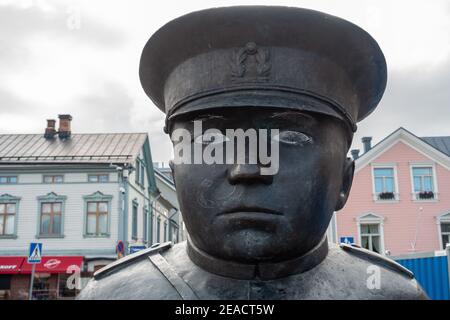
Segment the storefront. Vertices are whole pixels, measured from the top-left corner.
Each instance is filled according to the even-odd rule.
[[[19,275],[20,269],[24,262],[25,258],[23,257],[0,257],[0,299],[11,299],[11,285],[13,277]]]
[[[75,297],[78,292],[76,286],[76,282],[80,277],[83,265],[83,256],[47,256],[42,258],[42,262],[35,265],[35,276],[33,284],[33,299],[69,299]],[[32,265],[28,264],[25,257],[0,257],[0,299],[28,299]]]

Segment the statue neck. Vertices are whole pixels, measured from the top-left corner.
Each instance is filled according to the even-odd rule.
[[[289,260],[277,262],[264,262],[253,264],[237,262],[219,259],[210,255],[196,247],[188,237],[187,243],[187,253],[190,259],[199,267],[211,273],[226,277],[247,280],[257,280],[255,279],[268,280],[281,278],[305,272],[313,268],[322,262],[326,257],[328,253],[328,243],[325,235],[318,245],[302,256]]]

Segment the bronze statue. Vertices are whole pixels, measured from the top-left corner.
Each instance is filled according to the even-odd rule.
[[[274,131],[279,160],[275,171],[267,173],[268,164],[259,159],[253,163],[238,163],[234,156],[224,155],[224,163],[190,163],[175,161],[171,164],[181,209],[189,236],[188,242],[173,245],[166,243],[123,258],[100,270],[80,294],[79,299],[426,299],[425,294],[409,271],[388,258],[355,246],[329,244],[325,235],[332,214],[344,206],[352,184],[354,163],[347,155],[357,123],[373,111],[382,97],[386,84],[387,73],[385,59],[376,41],[366,32],[348,21],[316,11],[288,7],[241,6],[205,10],[188,14],[166,24],[152,36],[143,50],[140,66],[140,77],[143,88],[158,108],[167,114],[165,131],[173,136],[174,131],[187,133],[193,138],[183,144],[193,147],[184,151],[183,158],[197,147],[215,146],[215,158],[223,143],[229,140],[225,130],[232,129]],[[194,122],[202,122],[202,131],[196,136]],[[206,136],[208,129],[215,134]],[[246,153],[245,161],[252,156]]]

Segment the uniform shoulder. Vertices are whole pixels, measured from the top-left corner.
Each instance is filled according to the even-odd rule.
[[[97,280],[101,279],[118,271],[132,264],[142,260],[154,254],[163,252],[170,249],[172,246],[172,242],[166,242],[161,244],[157,243],[148,248],[126,256],[123,258],[117,260],[100,269],[94,273],[94,279]]]
[[[83,289],[77,297],[80,300],[103,299],[119,299],[123,300],[132,299],[179,299],[178,294],[164,276],[152,263],[149,258],[157,254],[170,251],[172,245],[169,241],[168,243],[159,244],[152,247],[127,256],[116,261],[97,271],[94,276]]]
[[[412,272],[393,260],[384,256],[374,252],[358,246],[354,244],[340,244],[341,249],[349,254],[354,256],[365,260],[376,265],[380,266],[397,273],[401,275],[410,279],[414,279],[414,275]]]
[[[340,266],[344,268],[352,268],[350,280],[354,280],[362,288],[362,295],[367,294],[367,299],[406,299],[411,300],[424,299],[428,299],[426,294],[414,277],[412,272],[393,260],[387,257],[368,250],[355,245],[342,244],[338,246],[334,244],[334,256]],[[372,285],[368,286],[367,281],[373,281]],[[377,271],[373,266],[379,267]],[[374,289],[367,290],[369,287]]]

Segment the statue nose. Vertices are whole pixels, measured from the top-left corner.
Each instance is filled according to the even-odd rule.
[[[236,184],[240,183],[251,184],[258,183],[271,184],[273,180],[273,175],[262,175],[261,173],[260,166],[256,164],[235,164],[230,168],[228,175],[228,179],[231,184]]]

